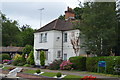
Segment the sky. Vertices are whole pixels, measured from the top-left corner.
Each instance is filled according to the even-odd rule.
[[[3,0],[1,4],[0,2],[0,8],[2,13],[6,15],[9,19],[18,21],[18,22],[20,26],[21,28],[21,26],[26,24],[30,25],[33,29],[38,29],[43,26],[47,24],[55,19],[57,19],[59,16],[64,14],[64,11],[66,11],[68,6],[71,8],[79,7],[79,1],[77,0],[38,0],[40,1],[34,0],[30,1],[30,0],[17,1],[17,2],[14,0],[4,0],[4,2]],[[42,19],[40,20],[40,10],[37,9],[42,9],[40,8],[44,8],[44,10],[42,10]],[[40,22],[41,20],[41,25],[40,27]],[[81,0],[82,2],[84,1],[82,0]]]
[[[64,15],[64,13],[67,9],[68,5],[71,8],[79,7],[79,1],[84,2],[88,1],[90,0],[0,0],[0,9],[2,13],[6,15],[9,19],[18,21],[18,22],[20,26],[21,28],[21,26],[26,24],[31,26],[34,29],[40,29],[38,28],[42,27],[55,19],[57,19],[60,15]],[[40,8],[44,8],[44,10],[42,10],[42,19],[40,19],[40,10],[37,9],[42,9]],[[95,0],[98,1],[109,1],[107,0]],[[108,0],[111,1],[115,1],[113,0]],[[40,23],[41,21],[41,25],[40,27]]]

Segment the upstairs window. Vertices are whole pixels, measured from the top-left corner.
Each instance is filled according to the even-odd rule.
[[[43,33],[41,33],[40,36],[40,43],[42,43],[43,39],[42,41],[43,37]]]
[[[47,42],[47,33],[45,33],[44,42]]]
[[[47,41],[47,33],[41,33],[40,36],[40,43],[48,42]]]
[[[67,33],[64,33],[64,42],[67,42]]]

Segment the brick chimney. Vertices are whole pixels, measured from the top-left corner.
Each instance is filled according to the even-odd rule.
[[[67,11],[65,11],[65,20],[68,20],[71,19],[69,20],[74,19],[75,14],[74,13],[71,8],[67,7]]]

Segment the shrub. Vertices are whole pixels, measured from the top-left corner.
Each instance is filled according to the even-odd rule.
[[[33,49],[34,48],[30,45],[26,45],[24,49],[23,50],[23,54],[29,54]]]
[[[72,57],[68,60],[71,60],[69,61],[73,63],[73,66],[72,66],[74,69],[83,71],[86,70],[86,57],[76,56],[77,57]]]
[[[41,70],[39,69],[37,70],[36,71],[37,74],[41,73]]]
[[[30,65],[34,65],[34,58],[33,51],[31,51],[27,59],[27,61]]]
[[[30,65],[28,64],[26,64],[22,66],[26,67],[30,67]]]
[[[71,70],[72,68],[72,64],[69,60],[67,61],[63,61],[60,65],[60,69],[65,70]]]
[[[15,54],[15,57],[14,55],[13,60],[16,60],[21,57],[21,58],[23,57],[19,54]]]
[[[111,74],[113,74],[115,72],[114,67],[115,65],[119,65],[120,63],[120,56],[107,56],[103,57],[91,57],[87,58],[86,63],[87,72],[88,71],[93,72],[97,72],[98,65],[98,61],[106,61],[106,73]],[[100,72],[103,72],[101,73],[105,72],[104,67],[100,67]]]
[[[7,63],[11,60],[3,60],[3,63]]]
[[[45,56],[44,51],[40,51],[40,62],[41,66],[44,66],[45,64]]]
[[[56,75],[57,77],[61,77],[62,75],[59,71]]]
[[[22,60],[22,57],[19,57],[11,63],[15,66],[23,66],[26,62]]]
[[[49,65],[49,69],[53,70],[57,70],[60,69],[60,64],[61,64],[63,60],[61,59],[57,60],[55,60]]]
[[[2,61],[3,60],[7,60],[5,59],[10,60],[11,60],[10,55],[6,53],[2,54],[0,54],[0,60]]]

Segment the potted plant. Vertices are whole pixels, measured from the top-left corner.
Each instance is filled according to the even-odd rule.
[[[39,69],[37,70],[36,71],[37,74],[41,73],[41,70]]]

